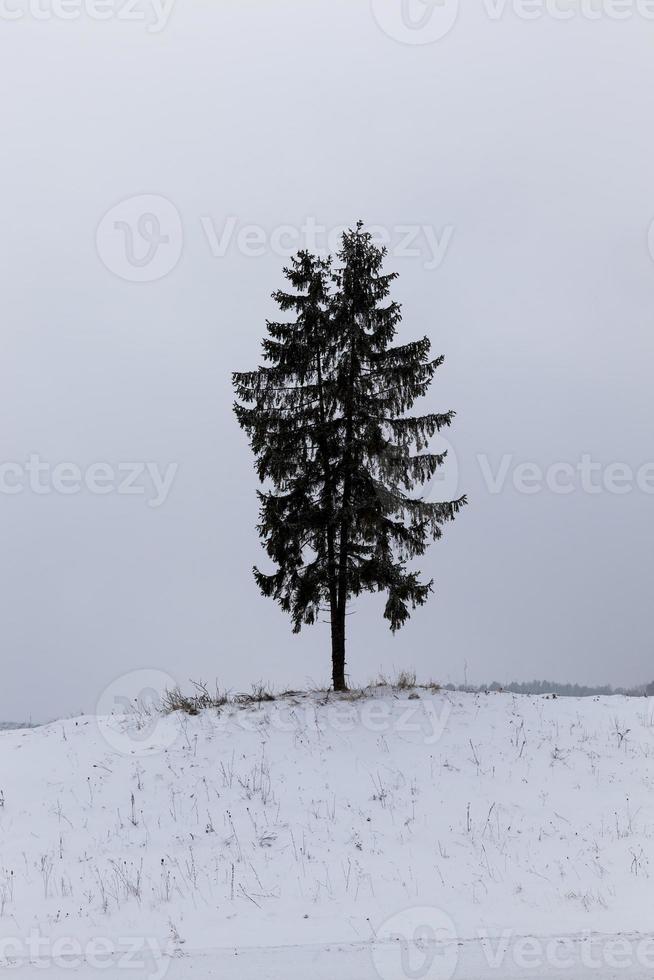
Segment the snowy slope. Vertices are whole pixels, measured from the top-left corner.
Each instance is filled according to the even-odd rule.
[[[75,718],[32,730],[0,733],[0,965],[65,967],[98,959],[127,968],[129,954],[151,976],[202,976],[288,976],[291,959],[302,976],[324,976],[402,978],[402,939],[410,943],[405,955],[430,955],[423,977],[480,976],[544,976],[559,952],[574,959],[574,976],[614,976],[615,934],[630,933],[617,976],[647,976],[654,970],[654,878],[654,706],[646,699],[601,698],[576,701],[535,697],[392,691],[383,687],[361,701],[307,694],[253,707],[230,706],[196,716]],[[520,937],[577,937],[555,948],[543,938],[528,964]],[[591,948],[604,973],[584,962]]]

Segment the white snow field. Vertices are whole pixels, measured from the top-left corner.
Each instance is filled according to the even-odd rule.
[[[0,733],[0,965],[16,976],[79,976],[310,980],[410,980],[548,977],[652,977],[654,970],[654,702],[616,697],[575,700],[497,694],[469,695],[427,690],[399,691],[379,687],[362,697],[294,695],[266,704],[185,714],[74,718],[35,729]]]

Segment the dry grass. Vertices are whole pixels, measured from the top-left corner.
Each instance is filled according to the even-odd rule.
[[[380,673],[377,680],[364,687],[354,687],[342,692],[335,692],[329,688],[312,688],[307,691],[289,690],[276,694],[270,685],[262,681],[252,685],[250,692],[241,692],[233,695],[226,691],[221,691],[217,683],[212,692],[204,681],[191,681],[193,690],[187,694],[178,686],[166,690],[161,701],[160,710],[165,714],[181,711],[189,715],[198,715],[201,711],[209,709],[218,710],[226,705],[245,707],[259,705],[281,699],[300,698],[307,695],[318,695],[326,703],[333,699],[348,701],[358,701],[372,696],[376,688],[386,688],[404,693],[417,690],[428,690],[435,693],[441,690],[441,686],[436,682],[431,680],[424,684],[418,683],[415,671],[400,670],[392,679]]]
[[[383,687],[401,691],[416,690],[428,690],[435,693],[441,690],[441,685],[437,682],[431,679],[424,683],[418,682],[415,670],[400,670],[393,676],[388,676],[382,673],[379,674],[376,680],[369,685],[370,688]]]
[[[217,684],[213,693],[210,692],[206,683],[202,681],[191,681],[194,691],[188,694],[184,693],[179,686],[166,690],[162,699],[161,709],[164,714],[169,714],[176,711],[181,711],[191,715],[197,715],[203,710],[211,708],[217,709],[228,703],[229,699],[228,695],[220,691]]]
[[[257,684],[253,684],[250,693],[243,693],[237,694],[234,698],[234,703],[240,705],[246,705],[260,704],[266,702],[271,702],[275,700],[275,696],[269,685],[259,682]]]

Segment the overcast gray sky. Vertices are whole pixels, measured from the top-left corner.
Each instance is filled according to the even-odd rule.
[[[260,678],[295,686],[329,679],[329,627],[318,626],[296,638],[276,605],[259,597],[249,570],[260,557],[254,472],[247,443],[231,414],[230,371],[253,367],[287,252],[359,218],[385,231],[403,312],[402,339],[428,334],[445,358],[428,405],[457,411],[445,489],[469,493],[470,506],[425,557],[422,568],[437,581],[437,595],[394,639],[387,630],[376,598],[359,600],[348,621],[350,678],[363,683],[380,669],[412,667],[443,682],[552,678],[581,682],[626,684],[654,678],[651,608],[654,520],[653,432],[654,268],[647,237],[654,214],[654,23],[635,1],[620,21],[612,4],[551,4],[531,21],[514,1],[426,7],[421,0],[273,0],[179,0],[171,7],[110,0],[99,8],[73,0],[4,0],[0,17],[2,99],[2,330],[0,336],[1,718],[43,718],[93,708],[115,678],[139,668],[160,669],[182,682],[197,676],[239,689]]]

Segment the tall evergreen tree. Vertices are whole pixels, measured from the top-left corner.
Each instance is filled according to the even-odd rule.
[[[429,439],[452,422],[454,412],[407,417],[416,399],[425,394],[443,358],[430,359],[430,339],[392,346],[401,317],[399,304],[387,300],[395,275],[381,272],[386,250],[378,248],[360,223],[343,235],[338,266],[301,251],[284,271],[291,288],[272,294],[282,312],[293,316],[287,322],[268,322],[263,347],[265,364],[253,372],[234,373],[237,419],[249,436],[261,483],[259,533],[277,570],[270,574],[253,569],[261,593],[274,599],[291,615],[295,633],[327,609],[331,626],[333,689],[346,690],[345,628],[348,601],[364,592],[384,592],[387,597],[384,614],[393,633],[403,625],[413,609],[425,603],[434,584],[409,567],[409,561],[424,554],[430,541],[441,537],[441,524],[454,518],[467,499],[432,503],[410,493],[432,479],[446,455],[428,452]]]

